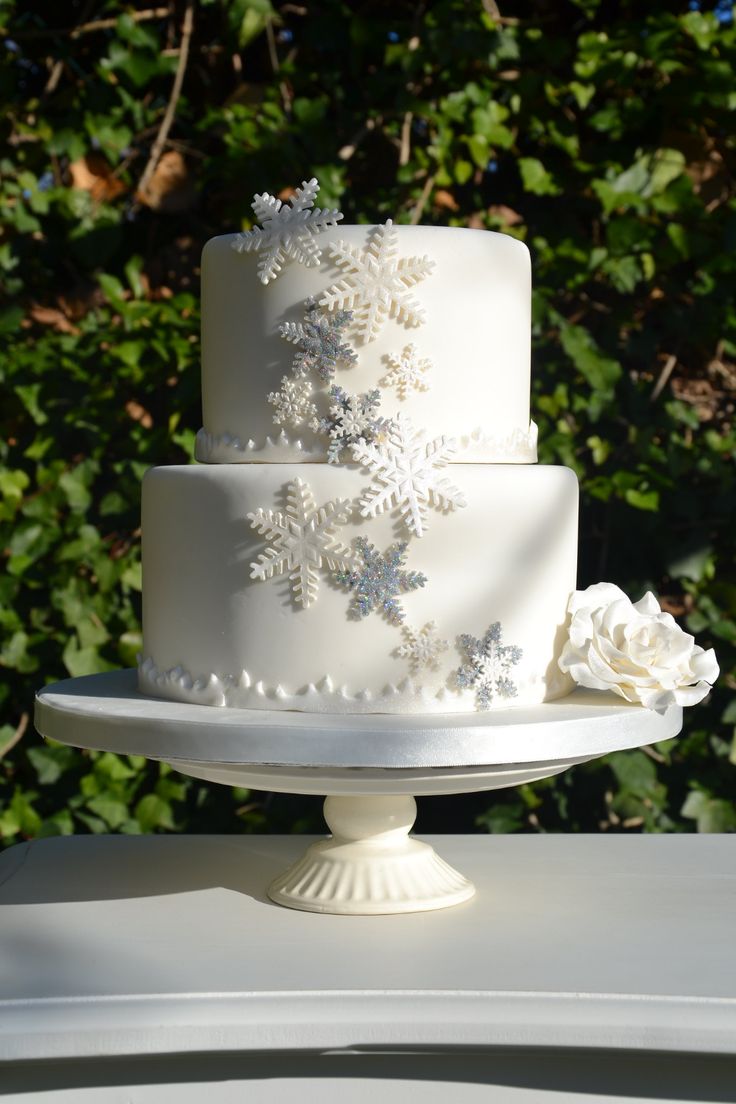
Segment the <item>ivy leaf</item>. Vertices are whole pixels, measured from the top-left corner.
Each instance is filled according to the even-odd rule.
[[[559,195],[561,190],[554,180],[552,176],[539,159],[530,157],[519,158],[518,163],[525,191],[538,195]]]

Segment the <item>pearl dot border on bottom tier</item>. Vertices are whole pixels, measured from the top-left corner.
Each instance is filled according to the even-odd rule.
[[[424,843],[409,835],[417,811],[414,796],[464,793],[508,787],[548,777],[609,752],[637,747],[674,737],[681,728],[682,710],[675,706],[660,714],[629,703],[614,695],[579,688],[566,697],[536,706],[484,713],[420,716],[379,714],[350,716],[259,710],[221,709],[155,699],[137,692],[136,671],[126,670],[66,680],[46,687],[37,694],[35,720],[39,733],[64,744],[162,760],[182,773],[208,781],[263,790],[327,795],[324,812],[332,836],[310,846],[302,858],[273,882],[267,891],[274,902],[304,911],[360,915],[416,912],[452,906],[472,898],[475,887]]]

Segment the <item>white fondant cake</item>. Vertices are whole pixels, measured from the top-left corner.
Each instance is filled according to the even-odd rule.
[[[352,394],[381,387],[381,414],[388,417],[405,410],[433,436],[444,433],[460,440],[457,462],[535,462],[536,432],[530,425],[530,260],[525,244],[498,233],[459,228],[394,226],[400,257],[430,257],[435,266],[411,291],[424,310],[425,322],[409,328],[396,318],[386,317],[376,337],[366,343],[359,332],[351,343],[358,360],[338,371],[336,382]],[[197,459],[206,462],[299,462],[326,460],[325,440],[308,427],[274,426],[274,407],[267,399],[290,373],[296,347],[278,333],[280,325],[303,321],[306,299],[320,297],[342,274],[329,255],[330,246],[343,241],[361,255],[370,242],[374,226],[337,226],[318,235],[324,257],[319,267],[288,264],[277,279],[265,286],[256,279],[256,256],[241,256],[232,248],[236,235],[217,236],[206,244],[202,259],[202,396],[204,425],[197,442]],[[403,400],[394,386],[381,384],[392,372],[391,356],[400,356],[410,343],[431,364],[426,373],[426,390],[411,389]],[[320,416],[326,410],[317,397]]]
[[[203,424],[196,441],[201,466],[152,469],[143,481],[143,643],[138,682],[143,693],[218,706],[327,712],[453,713],[537,703],[566,694],[573,684],[557,664],[567,636],[568,601],[575,588],[578,490],[574,473],[562,467],[536,467],[536,428],[529,418],[530,275],[527,248],[509,237],[485,231],[413,226],[340,226],[340,212],[311,210],[319,185],[310,180],[285,205],[265,193],[252,204],[262,227],[209,241],[202,256]]]
[[[567,693],[573,684],[560,673],[556,663],[565,641],[566,607],[575,585],[578,492],[575,475],[565,467],[512,465],[453,465],[451,475],[468,505],[445,515],[433,513],[423,538],[409,541],[404,569],[425,574],[425,585],[397,595],[406,617],[403,626],[390,623],[378,610],[363,618],[350,616],[352,592],[335,580],[328,564],[329,546],[319,567],[314,543],[307,557],[314,566],[314,599],[306,607],[297,600],[290,567],[268,579],[251,578],[251,565],[273,545],[247,519],[265,504],[285,514],[290,485],[299,478],[311,489],[314,508],[341,501],[357,503],[370,480],[356,466],[251,464],[156,468],[146,474],[143,493],[144,571],[144,659],[141,686],[150,693],[188,701],[253,708],[279,708],[329,712],[467,712],[476,709],[476,688],[458,688],[455,677],[466,658],[455,642],[462,633],[480,639],[493,622],[501,623],[501,646],[519,647],[523,655],[505,672],[517,692],[512,698],[499,694],[494,706],[531,704]],[[336,527],[334,546],[349,546],[364,533],[382,554],[405,533],[388,511],[367,524],[354,506],[350,519]],[[431,621],[447,647],[438,654],[435,666],[423,667],[398,651]],[[291,529],[298,527],[298,509],[291,509]]]

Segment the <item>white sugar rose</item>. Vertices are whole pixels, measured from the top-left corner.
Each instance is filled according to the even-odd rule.
[[[568,638],[559,661],[560,670],[569,674],[577,684],[590,688],[613,691],[627,700],[655,710],[662,710],[673,704],[684,706],[695,705],[706,696],[719,673],[714,650],[706,651],[678,626],[671,614],[662,611],[656,598],[650,591],[634,604],[616,585],[601,582],[573,594],[568,609],[572,616]]]

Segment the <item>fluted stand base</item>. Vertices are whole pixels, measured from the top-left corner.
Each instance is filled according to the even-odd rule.
[[[412,796],[332,796],[325,799],[324,814],[332,833],[331,837],[310,846],[302,858],[271,884],[267,894],[276,903],[304,911],[353,915],[390,914],[433,910],[459,904],[474,895],[475,887],[439,857],[429,845],[408,836],[416,816],[416,802]]]

